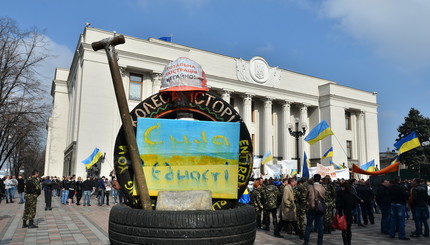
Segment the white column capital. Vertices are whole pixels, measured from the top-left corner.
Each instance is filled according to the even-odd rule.
[[[283,111],[289,111],[291,107],[291,102],[289,101],[283,101],[282,104]]]
[[[232,90],[226,89],[222,89],[221,96],[223,100],[229,103],[230,103],[230,101],[231,93],[234,91]]]
[[[152,72],[151,77],[153,81],[158,80],[162,81],[161,80],[162,74],[160,73],[153,73]]]
[[[161,81],[162,75],[161,73],[153,73],[151,74],[152,82],[153,82],[152,85],[152,94],[157,94],[160,89],[161,85]]]
[[[267,106],[271,106],[272,104],[273,98],[267,97],[265,97],[264,100],[264,105]]]
[[[303,104],[302,104],[300,108],[301,113],[306,113],[308,109],[308,106]]]
[[[235,90],[224,88],[222,88],[222,93],[224,94],[231,95],[231,93],[235,92],[233,91]]]
[[[246,104],[246,102],[250,102],[252,101],[252,97],[255,95],[248,93],[243,93],[245,94],[241,94],[241,96]]]

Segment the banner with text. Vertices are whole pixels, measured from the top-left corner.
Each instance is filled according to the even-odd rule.
[[[144,171],[150,195],[155,197],[161,190],[212,190],[212,198],[220,198],[233,199],[237,198],[240,123],[159,119],[146,118],[138,118],[136,138],[140,156],[143,162]]]

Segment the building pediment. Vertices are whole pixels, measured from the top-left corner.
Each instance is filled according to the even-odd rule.
[[[266,61],[262,57],[256,56],[251,59],[250,61],[246,61],[242,59],[236,59],[236,64],[237,76],[238,80],[245,82],[262,85],[270,87],[279,88],[280,84],[281,74],[281,70],[276,67],[270,67]]]

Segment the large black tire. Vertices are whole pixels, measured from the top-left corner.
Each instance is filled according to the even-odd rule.
[[[168,244],[180,245],[191,244],[220,244],[249,245],[254,243],[256,233],[255,214],[254,208],[249,205],[241,205],[237,208],[212,211],[150,211],[131,208],[125,205],[116,205],[111,210],[109,220],[109,238],[112,245],[121,244],[155,244],[159,245]]]

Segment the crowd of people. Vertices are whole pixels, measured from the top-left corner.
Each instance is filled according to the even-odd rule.
[[[126,202],[126,199],[122,191],[118,188],[112,188],[115,183],[115,177],[105,178],[107,177],[95,178],[91,178],[89,177],[84,180],[80,177],[72,176],[63,176],[62,179],[55,176],[46,176],[39,178],[40,186],[45,198],[45,210],[47,211],[52,210],[52,198],[58,197],[62,205],[74,205],[91,206],[91,200],[94,196],[98,206],[116,204]],[[24,204],[25,182],[23,176],[19,175],[18,178],[8,175],[0,179],[0,203],[5,202],[7,204],[16,202],[17,194],[19,199],[18,204]]]
[[[94,196],[98,206],[122,203],[128,202],[113,175],[110,179],[105,177],[97,178],[88,177],[85,181],[81,177],[71,176],[63,176],[62,180],[54,176],[46,176],[39,178],[38,170],[34,170],[29,178],[25,180],[20,174],[17,179],[15,176],[6,176],[0,179],[0,204],[4,199],[8,205],[14,203],[18,192],[19,200],[18,204],[25,204],[22,228],[38,228],[38,226],[33,222],[36,214],[37,198],[43,191],[46,211],[52,210],[52,198],[58,197],[62,205],[91,206],[91,197]],[[110,202],[110,197],[113,197],[113,202]],[[83,196],[83,202],[81,202]]]
[[[396,237],[401,240],[410,240],[405,231],[405,220],[411,218],[415,221],[415,230],[411,232],[410,237],[429,236],[429,228],[428,224],[430,199],[430,188],[423,179],[415,179],[411,181],[403,181],[398,177],[391,180],[383,179],[379,185],[372,188],[369,181],[352,179],[332,181],[329,175],[322,178],[319,174],[315,174],[312,179],[298,178],[286,178],[281,180],[272,178],[266,179],[259,178],[254,180],[253,188],[250,189],[251,203],[255,208],[257,229],[270,230],[273,224],[274,237],[283,237],[280,232],[285,231],[289,234],[293,234],[304,240],[304,245],[309,244],[311,232],[318,232],[318,245],[323,244],[324,234],[329,234],[333,231],[332,224],[336,212],[339,216],[345,216],[347,225],[346,230],[342,230],[342,240],[345,245],[351,244],[352,237],[351,226],[356,225],[362,227],[375,224],[375,213],[381,214],[380,232],[392,238]],[[325,203],[324,211],[320,212],[319,203]]]
[[[410,233],[410,237],[429,237],[429,224],[430,188],[423,179],[416,179],[409,181],[403,181],[398,177],[391,180],[384,179],[373,189],[368,181],[351,179],[332,181],[329,175],[322,178],[319,174],[315,174],[312,179],[300,178],[287,178],[280,180],[259,178],[254,180],[253,187],[249,190],[250,204],[255,207],[257,228],[269,231],[272,225],[275,237],[283,237],[280,232],[285,231],[289,234],[294,234],[304,241],[304,245],[309,244],[311,232],[318,232],[318,245],[323,244],[324,234],[329,234],[333,231],[332,224],[335,214],[346,217],[347,228],[342,231],[342,240],[345,245],[350,245],[352,238],[351,228],[353,224],[363,227],[370,225],[375,225],[375,213],[381,214],[380,231],[392,238],[396,237],[401,240],[410,240],[405,231],[405,221],[410,218],[414,220],[415,230]],[[7,204],[15,202],[17,192],[19,199],[18,205],[25,203],[25,212],[23,218],[23,227],[38,228],[33,222],[36,210],[37,197],[44,191],[46,211],[52,210],[51,204],[52,198],[58,197],[62,205],[91,206],[91,197],[95,196],[98,206],[110,205],[110,197],[113,197],[113,205],[127,201],[114,176],[84,179],[74,176],[64,176],[61,180],[56,177],[45,176],[39,179],[37,170],[33,174],[27,181],[21,176],[6,176],[0,179],[0,204],[4,199]],[[320,202],[325,204],[322,212]]]

